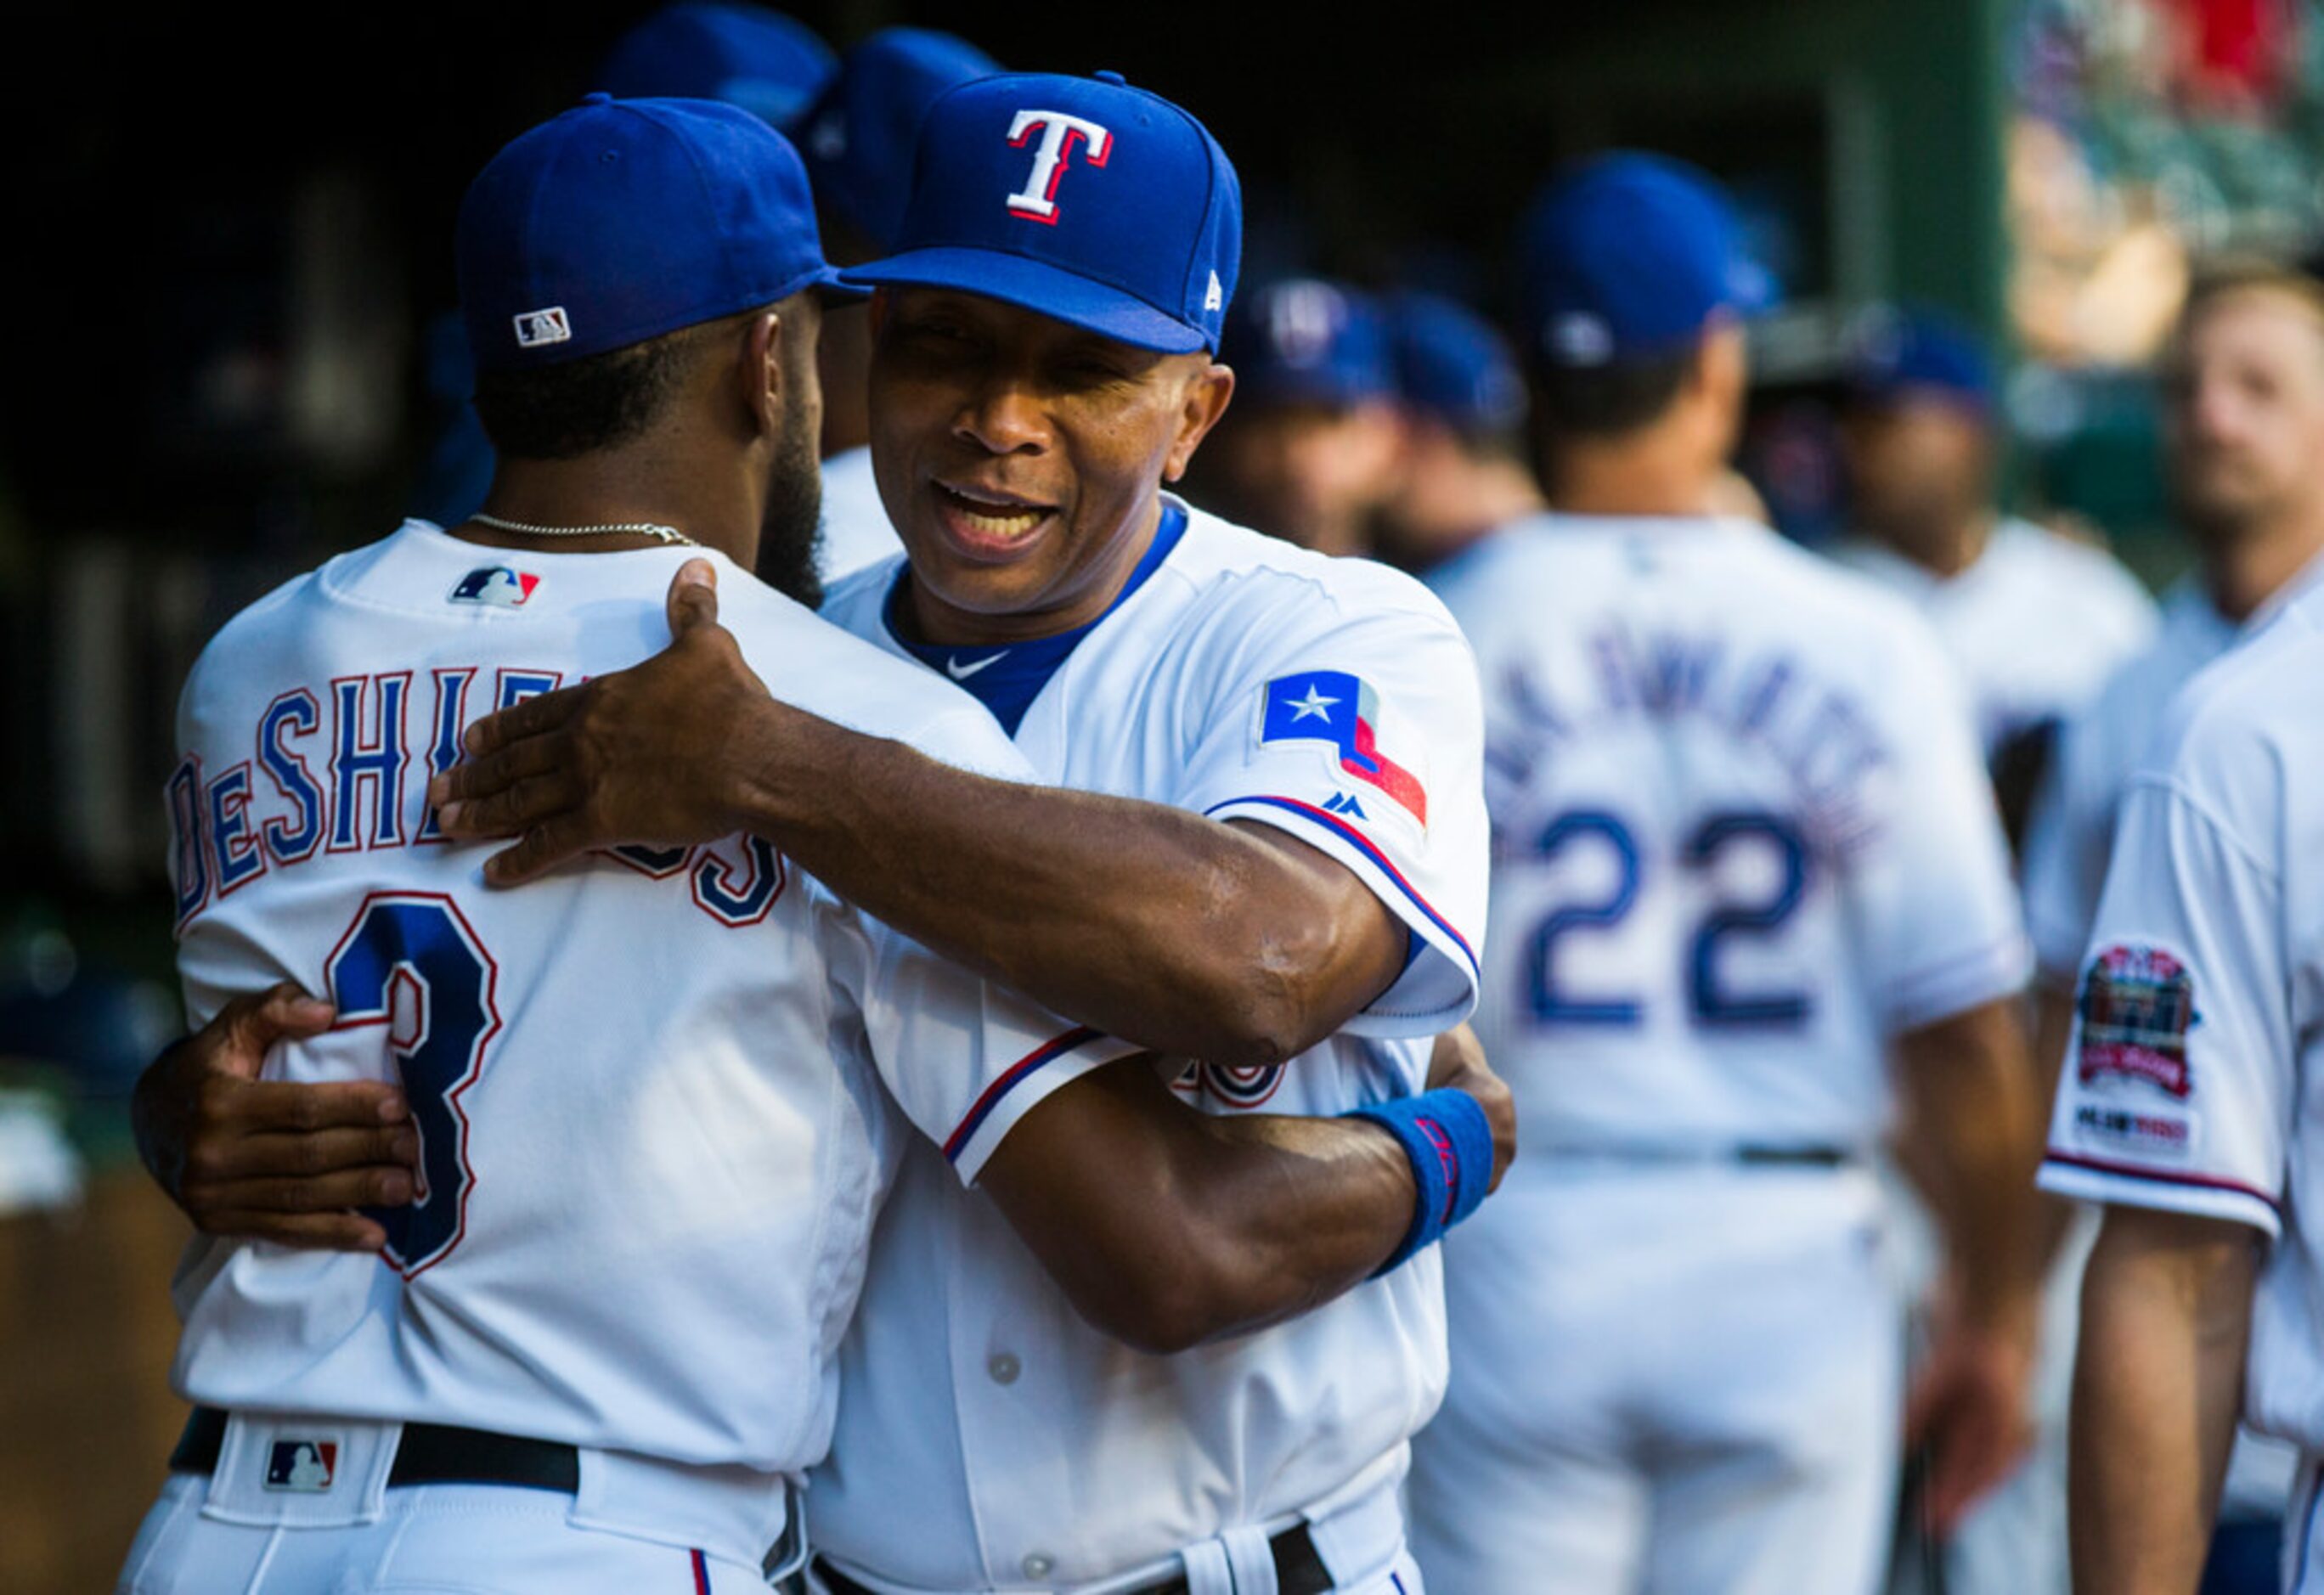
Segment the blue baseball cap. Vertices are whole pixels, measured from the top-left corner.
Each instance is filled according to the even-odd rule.
[[[1745,255],[1734,215],[1724,194],[1711,178],[1682,161],[1625,151],[1589,159],[1554,180],[1527,214],[1519,251],[1530,355],[1553,365],[1591,367],[1675,352],[1696,337],[1715,314],[1763,309],[1770,297],[1767,276]]]
[[[805,112],[837,70],[837,58],[816,32],[787,15],[758,5],[688,2],[663,6],[619,39],[598,70],[598,87],[620,98],[671,97],[714,99],[742,107],[779,129],[787,128]]]
[[[1410,290],[1394,296],[1388,304],[1391,351],[1399,394],[1408,408],[1437,417],[1459,430],[1471,433],[1503,433],[1523,422],[1527,402],[1524,381],[1505,339],[1489,323],[1458,302],[1436,294]]]
[[[1218,143],[1192,115],[1111,72],[1091,78],[1021,73],[985,78],[950,90],[931,106],[920,133],[910,193],[894,255],[846,272],[850,283],[948,288],[1003,300],[1136,346],[1173,354],[1216,349],[1237,277],[1240,244],[1240,195],[1235,171]]]
[[[479,173],[464,197],[456,230],[459,291],[471,347],[479,371],[522,370],[581,358],[781,300],[809,287],[835,288],[837,273],[824,259],[804,169],[788,142],[760,118],[725,103],[677,99],[615,100],[602,93],[512,141]]]
[[[1882,307],[1867,315],[1858,328],[1849,365],[1848,385],[1851,397],[1868,405],[1892,404],[1912,394],[1932,397],[1981,412],[1989,409],[1994,398],[1994,374],[1982,342],[1968,326],[1942,311],[1923,307]]]
[[[883,252],[894,249],[908,198],[914,150],[923,120],[932,102],[960,83],[999,73],[1001,66],[979,49],[952,33],[897,26],[872,33],[848,51],[837,73],[802,122],[799,144],[817,198]]]
[[[1247,406],[1305,403],[1345,407],[1388,396],[1395,392],[1387,327],[1378,307],[1366,296],[1336,283],[1314,278],[1292,278],[1260,286],[1237,301],[1225,327],[1221,357],[1236,371],[1237,398]]]

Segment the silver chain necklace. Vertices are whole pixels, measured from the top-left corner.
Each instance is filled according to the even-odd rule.
[[[468,517],[474,521],[504,530],[543,537],[578,537],[619,534],[649,535],[669,545],[701,546],[693,539],[670,526],[655,523],[612,523],[574,527],[552,527],[513,521],[478,512]]]

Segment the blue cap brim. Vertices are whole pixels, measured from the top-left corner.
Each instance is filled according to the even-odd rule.
[[[844,270],[842,280],[851,287],[915,286],[946,289],[999,300],[1136,347],[1168,354],[1193,354],[1211,347],[1207,335],[1129,293],[1051,264],[1010,253],[971,247],[952,246],[918,249]]]
[[[809,287],[816,289],[825,300],[847,303],[860,302],[869,297],[870,290],[846,281],[836,267],[825,265],[818,272],[811,274],[789,292],[797,292]],[[788,292],[780,297],[790,297]]]

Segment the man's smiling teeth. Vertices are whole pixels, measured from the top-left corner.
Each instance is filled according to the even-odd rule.
[[[945,486],[944,492],[957,514],[970,530],[982,536],[1005,539],[1025,537],[1047,516],[1047,509],[1038,506],[1014,506],[973,498],[958,490]]]
[[[962,517],[972,529],[983,535],[1004,538],[1020,537],[1031,531],[1044,515],[1044,512],[1029,510],[1006,515],[995,515],[978,512],[962,506]]]

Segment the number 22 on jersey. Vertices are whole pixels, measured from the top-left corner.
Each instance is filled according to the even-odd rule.
[[[497,967],[448,895],[430,892],[376,892],[366,898],[326,965],[326,982],[337,1011],[337,1028],[384,1026],[388,1049],[396,1063],[418,1135],[421,1164],[409,1206],[363,1210],[387,1231],[387,1258],[408,1280],[451,1252],[464,1233],[467,1201],[475,1182],[468,1154],[469,1125],[459,1098],[482,1073],[488,1046],[503,1023],[495,1004]]]
[[[1755,893],[1713,894],[1687,927],[1677,956],[1688,1019],[1708,1028],[1792,1028],[1805,1023],[1812,1009],[1807,991],[1785,988],[1740,989],[1723,970],[1729,953],[1778,935],[1803,900],[1809,880],[1811,853],[1797,826],[1781,815],[1757,810],[1722,811],[1708,816],[1691,830],[1672,858],[1648,857],[1634,827],[1609,811],[1576,808],[1556,816],[1535,835],[1531,860],[1542,868],[1576,861],[1591,853],[1612,863],[1609,885],[1559,904],[1531,932],[1527,955],[1532,1018],[1538,1026],[1636,1027],[1646,1019],[1646,1000],[1623,989],[1580,991],[1559,973],[1560,955],[1581,939],[1614,935],[1632,915],[1656,870],[1676,870],[1707,886],[1727,862],[1757,854],[1773,878]]]

